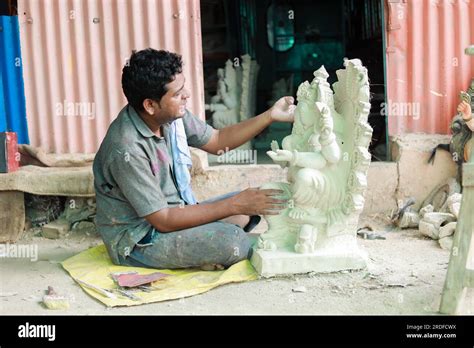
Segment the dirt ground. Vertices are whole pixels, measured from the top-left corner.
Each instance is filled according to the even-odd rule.
[[[440,248],[437,242],[423,237],[415,230],[398,230],[385,225],[383,219],[378,216],[362,216],[360,226],[370,223],[385,240],[373,240],[358,238],[359,245],[369,253],[370,263],[366,270],[325,274],[309,274],[259,280],[222,286],[203,294],[177,300],[131,307],[108,308],[85,293],[73,280],[61,266],[60,262],[88,248],[102,243],[98,236],[77,232],[59,240],[51,240],[35,235],[31,231],[18,243],[23,244],[38,244],[39,259],[35,263],[27,259],[4,258],[0,264],[0,314],[23,315],[83,315],[87,314],[104,315],[232,314],[242,315],[247,314],[334,314],[338,315],[349,314],[359,315],[370,314],[437,314],[449,259],[449,252]],[[72,300],[70,309],[62,311],[52,311],[43,307],[40,301],[48,286],[53,286],[59,293],[69,295]],[[460,314],[474,314],[474,292],[469,290],[461,306]],[[307,292],[293,292],[297,287],[304,287]],[[260,232],[266,226],[259,226]]]

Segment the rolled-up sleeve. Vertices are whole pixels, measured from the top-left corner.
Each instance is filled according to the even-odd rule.
[[[153,174],[149,160],[145,155],[124,151],[117,151],[110,160],[109,165],[109,171],[120,190],[135,210],[139,217],[143,217],[160,210],[168,207],[166,199],[160,187],[157,177]]]
[[[186,112],[183,118],[183,122],[187,138],[188,145],[199,148],[207,144],[212,136],[213,131],[213,127],[212,127],[203,121],[186,110]]]

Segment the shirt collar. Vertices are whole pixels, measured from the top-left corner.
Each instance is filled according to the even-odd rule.
[[[139,115],[137,111],[130,105],[127,106],[129,115],[132,122],[141,135],[146,138],[155,137],[159,139],[162,139],[162,137],[159,137],[150,130],[150,129]]]

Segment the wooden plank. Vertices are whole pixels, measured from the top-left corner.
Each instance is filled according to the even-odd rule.
[[[463,187],[474,187],[474,163],[465,163],[464,165],[463,163],[463,168],[462,183]]]
[[[461,208],[454,237],[449,264],[440,307],[440,312],[446,314],[455,314],[459,303],[461,299],[463,290],[467,283],[466,276],[469,276],[469,284],[471,284],[471,273],[466,269],[469,250],[471,243],[473,229],[474,187],[464,187]]]
[[[467,287],[474,288],[474,270],[467,270],[465,276],[465,287]]]
[[[471,155],[467,162],[463,166],[463,195],[461,204],[461,208],[452,247],[449,264],[440,306],[440,312],[447,314],[455,314],[458,308],[464,287],[474,287],[474,270],[467,268],[467,259],[471,252],[471,242],[473,237],[474,225],[474,141],[470,141],[471,151]]]

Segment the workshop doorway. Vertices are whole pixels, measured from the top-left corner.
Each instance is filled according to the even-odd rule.
[[[328,81],[332,84],[336,78],[335,71],[341,68],[344,58],[360,58],[368,69],[372,97],[371,101],[372,105],[369,121],[374,130],[370,150],[373,161],[385,161],[389,159],[387,155],[387,126],[386,117],[380,114],[382,104],[385,100],[385,87],[383,29],[384,8],[382,0],[325,0],[316,2],[311,0],[201,0],[201,11],[204,73],[206,104],[217,92],[217,69],[224,68],[225,62],[248,53],[260,66],[257,82],[256,95],[256,114],[265,111],[272,99],[272,90],[276,81],[285,82],[295,97],[298,85],[306,80],[312,81],[313,71],[324,65],[330,76]],[[271,140],[275,139],[279,141],[292,131],[290,125],[280,125],[268,128],[254,140],[253,147],[259,151],[259,163],[271,163],[264,153],[269,149]],[[211,123],[211,113],[207,110],[206,119]],[[272,29],[275,36],[270,38]]]

